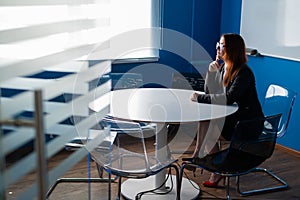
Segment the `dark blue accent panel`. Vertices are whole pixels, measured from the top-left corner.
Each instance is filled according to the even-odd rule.
[[[16,89],[4,88],[0,88],[0,96],[3,97],[10,98],[21,93],[26,91],[27,90]]]
[[[129,88],[137,88],[142,87],[143,83],[143,76],[139,73],[133,73],[127,72],[129,73],[110,73],[102,75],[101,77],[93,80],[89,82],[89,88],[90,90],[95,88],[102,84],[106,83],[107,81],[111,80],[112,84],[112,90],[122,89]]]
[[[74,74],[70,72],[65,72],[49,71],[44,71],[36,74],[35,74],[27,76],[25,77],[30,78],[46,79],[56,79],[61,78],[67,75]]]
[[[34,117],[34,112],[30,111],[24,111],[20,113],[18,113],[18,114],[14,116],[14,118],[19,119],[33,119]]]
[[[12,130],[3,128],[2,131],[3,135],[9,134],[10,133],[14,131]]]
[[[180,32],[189,36],[191,36],[192,26],[191,22],[192,16],[192,6],[193,1],[189,0],[164,0],[163,17],[163,28],[166,28],[174,30]]]
[[[30,111],[23,111],[19,113],[13,116],[15,117],[12,118],[16,119],[20,119],[33,120],[34,118],[34,112]],[[44,112],[44,115],[48,113]]]
[[[52,102],[67,103],[79,97],[80,96],[82,95],[79,94],[66,93],[62,94],[47,101]]]
[[[71,116],[69,117],[64,120],[60,122],[60,124],[71,125],[75,125],[84,119],[86,117],[80,116]]]
[[[220,29],[221,25],[220,21],[221,17],[221,10],[222,0],[195,0],[195,4],[194,29],[194,40],[196,40],[199,44],[203,46],[212,58],[215,58],[216,52],[215,47],[215,43],[219,40],[220,34]]]
[[[193,65],[183,58],[176,54],[175,53],[163,50],[161,50],[160,53],[160,58],[159,63],[170,67],[178,71],[185,72],[189,72],[193,67]]]

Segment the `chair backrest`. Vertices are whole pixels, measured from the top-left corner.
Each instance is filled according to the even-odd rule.
[[[99,79],[98,84],[102,84],[110,80],[112,85],[112,90],[117,90],[135,88],[139,88],[144,86],[142,74],[138,73],[107,73],[109,74],[105,74]],[[115,120],[109,115],[107,115],[98,123],[103,127],[110,125],[112,131],[116,131],[120,133],[126,132],[129,133],[131,129],[134,133],[136,126],[135,124],[128,121]],[[146,123],[140,122],[139,124],[143,130],[154,131],[154,128],[155,124],[151,123]]]
[[[104,167],[105,170],[113,174],[121,176],[130,177],[146,177],[155,173],[170,164],[171,159],[163,163],[158,160],[155,155],[155,151],[153,151],[153,147],[148,145],[153,145],[152,143],[147,145],[144,134],[142,129],[139,123],[130,122],[130,127],[128,130],[128,124],[126,124],[122,121],[114,120],[113,125],[117,125],[121,129],[123,130],[123,134],[117,134],[113,131],[108,131],[106,138],[110,138],[110,140],[103,140],[109,142],[102,142],[98,145],[94,145],[94,149],[89,149],[94,160],[99,164]],[[101,130],[97,130],[98,134],[106,134]],[[93,138],[97,138],[94,135]]]
[[[279,122],[281,115],[277,115],[271,117],[267,119],[262,118],[258,118],[247,120],[240,121],[236,124],[231,142],[229,148],[223,151],[216,157],[215,157],[213,162],[218,163],[223,171],[234,173],[239,172],[245,172],[259,165],[272,155],[276,142],[277,134],[277,130],[278,124],[275,122]]]
[[[100,82],[102,83],[107,81],[110,80],[112,81],[112,90],[116,90],[130,88],[138,88],[143,86],[143,77],[141,74],[137,73],[110,73],[102,76],[99,81]]]
[[[258,166],[271,156],[274,150],[274,147],[276,143],[278,122],[280,121],[281,115],[276,115],[271,117],[265,118],[256,118],[248,120],[244,120],[240,121],[236,124],[230,144],[228,148],[213,154],[210,154],[203,158],[197,161],[197,158],[194,162],[198,164],[209,170],[216,171],[220,173],[235,174],[247,173],[250,170]]]
[[[204,87],[205,81],[202,76],[198,73],[173,73],[172,78],[172,86],[170,87],[177,89],[183,89],[199,91],[204,91]]]
[[[149,170],[150,166],[149,162],[147,158],[147,153],[146,146],[141,128],[138,123],[131,122],[130,125],[131,127],[128,134],[124,134],[120,135],[113,131],[106,132],[106,142],[102,142],[98,145],[94,145],[94,148],[90,150],[92,156],[95,161],[99,164],[105,167],[106,170],[110,170],[115,172],[119,171],[119,173],[145,171]],[[113,124],[116,125],[117,123],[119,128],[123,129],[124,133],[126,133],[127,125],[126,126],[122,120],[118,125],[118,120],[114,120]],[[105,131],[101,130],[97,130],[93,133],[105,134]],[[134,148],[131,148],[130,144],[134,144]],[[89,135],[94,138],[96,136]],[[110,124],[109,126],[105,128],[109,128]]]
[[[276,142],[277,135],[278,129],[278,125],[281,119],[282,115],[278,114],[279,115],[270,116],[266,118],[255,118],[255,119],[239,121],[236,125],[231,143],[230,148],[238,151],[243,152],[251,156],[257,157],[262,160],[269,158],[273,153]]]
[[[289,122],[294,103],[297,94],[296,92],[281,86],[273,84],[271,84],[268,88],[266,92],[265,98],[263,103],[262,106],[264,114],[266,117],[278,114],[282,115],[278,126],[277,138],[283,136],[286,132]]]

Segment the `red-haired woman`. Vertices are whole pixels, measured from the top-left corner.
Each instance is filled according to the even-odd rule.
[[[200,122],[197,135],[196,147],[194,151],[193,157],[202,157],[205,151],[208,153],[213,153],[219,151],[219,148],[216,142],[219,137],[224,139],[230,141],[237,121],[259,117],[264,117],[257,93],[255,79],[253,72],[247,65],[246,47],[243,39],[240,35],[231,33],[229,34],[223,34],[217,44],[216,49],[217,51],[216,60],[210,63],[205,82],[205,94],[194,93],[191,97],[191,100],[201,103],[231,105],[235,103],[238,105],[238,110],[234,114],[227,116],[223,119]],[[203,185],[207,187],[217,187],[219,182],[224,177],[212,173],[208,181],[204,181]],[[222,64],[219,63],[223,60]]]

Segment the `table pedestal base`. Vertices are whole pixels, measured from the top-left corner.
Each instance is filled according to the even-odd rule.
[[[156,187],[154,186],[153,185],[155,176],[151,176],[143,179],[128,179],[122,183],[121,192],[122,196],[126,199],[130,199],[134,200],[137,193],[154,189]],[[197,199],[200,193],[200,189],[198,185],[194,182],[185,178],[182,179],[181,199],[184,200],[188,200]],[[176,176],[172,174],[173,187],[172,191],[166,194],[162,194],[148,193],[144,194],[141,199],[144,200],[153,200],[151,199],[160,200],[175,200],[176,198]],[[170,176],[166,183],[166,187],[171,187],[172,185]],[[158,192],[162,192],[164,191],[160,191]]]

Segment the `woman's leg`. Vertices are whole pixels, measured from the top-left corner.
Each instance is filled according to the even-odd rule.
[[[208,181],[212,183],[219,182],[219,181],[222,176],[217,174],[211,173],[210,177]],[[219,151],[220,151],[220,149],[218,143],[216,143],[216,145],[211,149],[210,154],[215,153]]]
[[[206,146],[202,146],[202,145],[204,142],[206,135],[208,131],[209,127],[211,121],[207,120],[208,121],[202,121],[198,123],[198,129],[196,142],[196,146],[194,151],[192,157],[199,157],[200,150],[204,151],[205,147]],[[219,175],[212,173],[211,174],[209,179],[208,182],[212,183],[217,182],[221,179],[220,175]],[[215,141],[214,145],[212,148],[208,148],[210,154],[213,153],[217,152],[220,150],[217,141]],[[213,129],[213,133],[219,136],[220,136],[220,132],[219,129],[214,129],[218,127],[213,125],[212,126],[210,130],[212,131]],[[213,139],[212,139],[213,141],[215,140]],[[204,152],[201,153],[205,154],[204,153]]]
[[[208,153],[211,154],[220,151],[218,140],[221,136],[221,132],[217,125],[214,121],[200,121],[198,125],[198,130],[197,135],[196,146],[193,155],[193,157],[199,157],[199,153],[201,154],[200,157],[204,156]],[[209,180],[205,182],[218,184],[219,180],[223,177],[217,174],[211,173]],[[209,134],[211,135],[206,135]]]
[[[209,120],[205,121],[202,121],[198,123],[198,128],[196,142],[196,146],[194,151],[192,157],[198,157],[199,153],[205,137],[209,126],[210,122]]]

